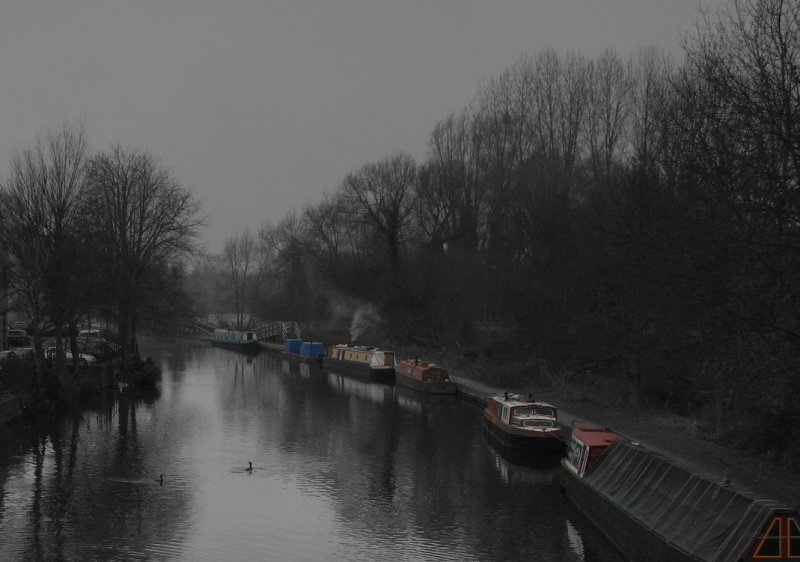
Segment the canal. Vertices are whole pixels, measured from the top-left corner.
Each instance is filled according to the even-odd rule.
[[[287,361],[266,352],[252,359],[194,341],[158,342],[146,339],[140,347],[163,368],[159,393],[139,396],[130,389],[117,389],[49,422],[2,428],[0,436],[0,560],[546,560],[563,561],[604,560],[616,557],[606,543],[563,501],[558,488],[558,463],[528,468],[508,462],[489,445],[482,432],[480,408],[454,397],[423,398],[401,388],[369,383]]]

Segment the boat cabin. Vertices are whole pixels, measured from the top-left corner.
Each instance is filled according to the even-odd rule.
[[[513,426],[528,428],[551,428],[557,426],[557,412],[555,407],[549,404],[527,400],[517,394],[506,393],[502,396],[491,396],[487,404],[487,411],[496,417],[504,423]]]
[[[358,346],[338,344],[331,347],[328,352],[328,357],[336,360],[349,361],[368,364],[372,368],[394,368],[395,362],[395,357],[394,352],[390,351],[381,350],[375,347]]]
[[[399,362],[395,370],[406,376],[425,383],[442,383],[449,382],[450,380],[448,371],[433,363],[422,362],[417,359],[410,359]]]
[[[588,470],[613,442],[626,439],[625,437],[606,428],[602,428],[584,423],[573,424],[572,437],[569,443],[566,458],[566,465],[580,477]]]
[[[216,329],[213,334],[213,340],[220,342],[235,344],[243,344],[257,341],[257,337],[255,331],[247,331],[243,332],[228,330]]]

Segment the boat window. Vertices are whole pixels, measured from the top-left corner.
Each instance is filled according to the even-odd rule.
[[[538,407],[540,408],[536,408],[534,413],[537,415],[555,417],[555,411],[551,408],[544,408]]]
[[[762,559],[777,558],[781,556],[781,523],[782,517],[775,517],[771,522],[766,532],[760,540],[755,549],[753,556],[754,559]]]
[[[582,468],[586,455],[586,446],[572,439],[569,444],[567,454],[568,462],[576,468],[580,475],[582,472]]]
[[[550,420],[532,419],[525,420],[524,427],[541,427],[546,428],[553,427],[553,422]]]
[[[534,414],[534,408],[532,407],[518,407],[514,409],[514,415],[519,416],[530,416]]]
[[[759,535],[757,542],[753,549],[752,559],[800,559],[800,524],[797,518],[792,516],[774,516],[763,534]]]

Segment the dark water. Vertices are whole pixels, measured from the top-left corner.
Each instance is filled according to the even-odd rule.
[[[603,543],[593,538],[593,530],[565,505],[558,491],[558,465],[536,469],[510,464],[487,443],[482,431],[479,407],[452,397],[424,399],[402,388],[362,382],[263,354],[250,360],[234,353],[191,342],[163,344],[144,342],[143,348],[163,369],[160,396],[134,396],[128,388],[96,400],[80,411],[34,427],[3,429],[0,444],[0,559],[149,560],[602,560]]]

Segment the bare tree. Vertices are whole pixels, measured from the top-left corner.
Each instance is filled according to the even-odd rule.
[[[390,267],[395,273],[398,269],[403,238],[413,210],[413,200],[417,178],[416,164],[410,155],[399,153],[376,163],[363,166],[357,173],[347,175],[342,187],[345,198],[351,202],[362,222],[368,224],[376,230],[385,242],[385,248],[388,253]]]
[[[11,160],[9,178],[5,187],[5,213],[8,249],[12,265],[11,286],[30,319],[33,327],[37,372],[41,372],[42,346],[41,330],[47,320],[55,326],[56,342],[56,373],[63,371],[65,355],[63,340],[64,327],[75,324],[85,285],[79,277],[86,267],[78,257],[84,213],[86,136],[83,124],[71,125],[65,123],[61,129],[37,140],[34,145],[14,155]]]
[[[138,323],[154,295],[149,290],[159,285],[150,281],[171,264],[183,258],[192,251],[197,229],[202,223],[199,205],[189,190],[185,188],[149,153],[116,145],[108,151],[99,153],[91,158],[88,170],[92,214],[98,248],[102,255],[111,298],[116,306],[120,337],[126,362],[130,353],[136,352]]]
[[[428,238],[423,242],[435,246],[447,245],[473,252],[479,251],[480,241],[484,238],[482,231],[486,205],[487,182],[481,181],[478,171],[479,135],[475,134],[475,121],[469,112],[465,111],[457,116],[452,115],[435,125],[428,144],[428,159],[421,171],[417,202],[416,222]]]
[[[608,182],[612,177],[612,172],[615,163],[619,162],[625,149],[623,142],[629,115],[629,91],[630,83],[624,64],[613,50],[606,50],[598,60],[591,63],[588,68],[588,111],[585,131],[589,152],[589,172],[596,183]]]
[[[254,262],[257,241],[247,228],[241,235],[228,240],[225,245],[223,251],[233,292],[236,317],[236,330],[244,330],[244,318],[248,292],[248,281]]]

